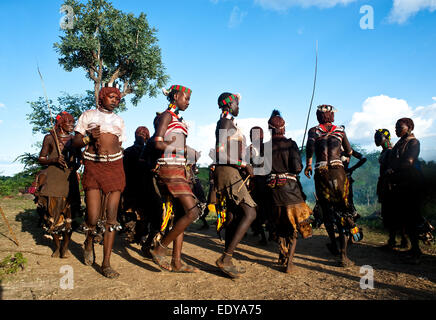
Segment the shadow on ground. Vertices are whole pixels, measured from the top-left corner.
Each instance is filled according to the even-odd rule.
[[[350,259],[354,261],[357,266],[369,265],[375,270],[383,270],[396,273],[404,273],[436,283],[436,255],[423,254],[419,264],[415,265],[410,263],[410,259],[406,259],[404,252],[396,251],[386,252],[380,249],[379,246],[368,242],[363,241],[351,245],[348,250]],[[323,265],[327,267],[336,267],[340,270],[338,258],[331,255],[326,246],[329,241],[327,235],[314,235],[308,239],[298,239],[295,256],[306,261],[319,264],[317,271],[337,276],[338,272],[322,268]],[[258,250],[251,250],[244,247],[238,246],[234,255],[235,259],[259,264],[281,272],[282,267],[277,265],[278,251],[277,243],[269,241],[267,245],[260,245],[257,237],[253,237],[250,233],[246,235],[241,243]],[[217,254],[217,258],[222,254],[224,246],[224,240],[221,245],[216,243],[217,235],[213,227],[206,230],[200,230],[192,226],[189,231],[197,233],[189,236],[185,236],[185,241],[197,246],[205,248],[214,252]],[[272,260],[268,252],[273,253],[274,257]]]

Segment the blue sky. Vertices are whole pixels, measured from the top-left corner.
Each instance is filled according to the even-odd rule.
[[[318,76],[314,104],[332,104],[337,108],[336,123],[345,125],[351,141],[370,150],[374,148],[372,138],[375,129],[385,127],[393,131],[396,119],[406,116],[414,119],[416,126],[415,133],[422,145],[421,156],[426,160],[436,160],[436,40],[436,4],[431,0],[232,0],[144,1],[135,0],[111,1],[115,7],[126,12],[145,12],[150,25],[156,28],[164,64],[171,79],[169,84],[183,84],[193,90],[190,106],[183,116],[191,125],[188,143],[203,153],[200,163],[209,163],[208,150],[214,145],[213,134],[219,111],[216,101],[219,94],[225,91],[242,93],[238,122],[246,132],[254,125],[265,126],[273,108],[278,108],[287,122],[287,135],[301,144],[306,117],[311,97],[315,63],[315,42],[319,44]],[[31,111],[28,102],[44,95],[36,68],[37,62],[43,74],[49,98],[55,100],[61,93],[80,94],[93,87],[82,69],[66,72],[58,64],[58,56],[52,47],[62,33],[59,24],[63,15],[59,11],[63,1],[54,0],[36,1],[0,1],[0,66],[3,74],[0,80],[0,175],[11,175],[21,170],[22,166],[12,161],[23,152],[39,152],[34,144],[43,138],[39,135],[33,135],[25,115]],[[143,124],[151,129],[155,112],[165,110],[167,103],[165,97],[161,95],[155,98],[144,97],[136,108],[130,105],[128,111],[122,113],[129,138],[124,147],[132,145],[135,128]],[[362,29],[360,23],[366,12],[360,13],[362,6],[372,6],[374,14],[374,29]],[[316,125],[314,110],[308,125]]]

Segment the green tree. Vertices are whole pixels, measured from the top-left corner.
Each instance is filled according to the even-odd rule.
[[[40,96],[37,101],[31,102],[27,102],[31,105],[32,113],[27,114],[27,118],[32,126],[32,131],[34,134],[38,133],[47,134],[50,129],[52,129],[52,121],[56,121],[50,117],[54,117],[63,110],[71,114],[76,119],[86,110],[91,109],[95,104],[93,91],[88,90],[86,95],[71,95],[67,93],[64,93],[56,99],[58,100],[57,104],[53,104],[53,101],[49,101],[50,106],[47,105],[46,99]],[[122,102],[117,110],[118,112],[126,109],[125,104]],[[50,107],[52,114],[48,111]]]
[[[353,146],[353,148],[362,153],[367,159],[366,163],[355,171],[353,174],[353,178],[355,181],[353,184],[353,189],[354,201],[356,204],[360,204],[369,206],[377,204],[377,196],[376,191],[379,174],[379,164],[378,160],[380,152],[365,153],[359,150],[357,146]],[[356,162],[355,158],[350,166],[351,166]]]
[[[40,171],[40,170],[44,168],[39,164],[38,155],[39,154],[35,154],[27,153],[27,152],[17,157],[13,162],[18,161],[23,164],[24,164],[24,171],[21,172],[22,175],[33,176]]]
[[[72,8],[75,16],[70,28],[64,29],[60,41],[54,44],[54,48],[60,54],[59,63],[67,71],[71,71],[76,68],[84,69],[88,78],[94,82],[94,89],[95,105],[98,105],[98,93],[102,83],[113,84],[116,80],[122,87],[122,97],[133,93],[132,104],[136,106],[142,97],[147,94],[151,97],[156,96],[157,90],[165,85],[168,80],[161,58],[161,50],[157,44],[156,29],[150,27],[143,12],[137,17],[130,13],[126,14],[114,8],[111,3],[105,0],[90,0],[85,4],[75,0],[65,0],[64,5]]]
[[[124,97],[129,94],[133,94],[132,103],[136,106],[142,97],[147,94],[151,97],[157,95],[157,89],[163,87],[170,78],[166,75],[161,59],[161,51],[157,44],[156,29],[150,28],[143,12],[137,18],[132,14],[126,14],[114,8],[111,3],[105,0],[90,0],[85,4],[75,0],[65,0],[64,5],[70,7],[75,15],[70,28],[63,29],[60,41],[54,44],[55,49],[60,55],[59,62],[68,72],[76,68],[83,68],[86,72],[86,76],[94,82],[94,90],[88,90],[82,95],[73,95],[66,93],[57,98],[57,105],[50,101],[50,110],[44,97],[40,97],[37,101],[29,102],[33,112],[27,114],[27,118],[33,127],[31,132],[46,134],[52,127],[56,115],[62,111],[67,111],[77,119],[85,111],[98,105],[98,93],[102,83],[113,84],[116,80],[122,87],[122,100],[117,112],[125,111],[126,107]],[[38,155],[25,153],[16,159],[34,172],[38,165],[31,162]]]
[[[436,222],[436,161],[430,161],[428,162],[421,160],[421,165],[423,176],[423,185],[421,189],[423,192],[422,196],[423,202],[422,212],[425,217],[430,220],[434,225]]]

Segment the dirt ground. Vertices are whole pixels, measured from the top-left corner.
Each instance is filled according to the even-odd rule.
[[[44,238],[42,230],[37,227],[37,216],[31,199],[15,198],[3,198],[0,203],[17,237],[20,247],[15,245],[3,219],[0,224],[0,259],[20,251],[28,261],[26,268],[16,274],[7,276],[0,284],[0,300],[100,300],[104,299],[127,300],[133,299],[146,300],[371,300],[436,299],[436,252],[423,248],[426,252],[419,265],[407,265],[399,252],[386,253],[376,248],[385,240],[385,236],[367,232],[361,242],[352,246],[349,256],[357,265],[348,269],[339,267],[335,258],[330,255],[325,245],[328,240],[324,229],[315,230],[313,238],[298,241],[295,258],[296,271],[286,275],[276,263],[278,255],[277,245],[271,241],[265,247],[258,244],[259,239],[249,232],[235,253],[236,263],[246,267],[247,272],[240,279],[232,280],[219,271],[215,265],[224,245],[217,236],[213,226],[207,230],[199,230],[199,225],[192,225],[186,233],[182,259],[200,269],[200,273],[184,274],[162,271],[149,259],[142,256],[139,245],[123,243],[121,238],[117,237],[112,256],[112,265],[122,276],[114,280],[103,277],[99,270],[99,265],[87,266],[83,264],[82,246],[85,235],[74,232],[70,248],[72,255],[68,259],[51,258],[52,243]],[[361,277],[369,274],[360,272],[363,265],[370,265],[373,269],[374,289],[361,289]],[[62,280],[65,275],[60,269],[64,266],[70,266],[73,274],[73,289],[66,289]],[[103,247],[96,244],[96,261],[101,264]]]

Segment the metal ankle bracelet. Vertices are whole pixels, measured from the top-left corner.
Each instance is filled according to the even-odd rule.
[[[159,246],[165,249],[167,249],[167,247],[162,245],[160,241],[158,241]]]
[[[119,224],[112,224],[114,225],[110,225],[109,230],[109,232],[118,231],[122,230],[122,226]]]

